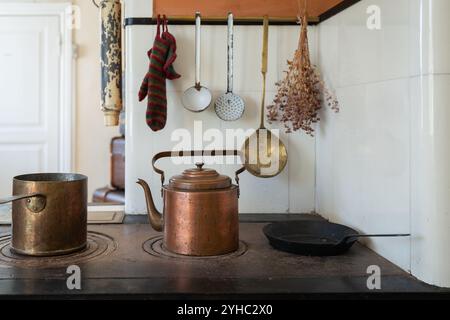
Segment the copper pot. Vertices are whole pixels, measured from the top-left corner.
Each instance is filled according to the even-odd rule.
[[[138,183],[143,187],[147,203],[147,210],[151,226],[157,231],[164,231],[164,237],[163,243],[166,249],[177,254],[193,256],[210,256],[227,254],[237,250],[239,245],[238,199],[239,195],[238,175],[246,169],[240,168],[236,173],[236,185],[232,184],[231,179],[227,176],[218,174],[215,170],[203,168],[204,163],[198,163],[196,168],[186,170],[180,175],[172,177],[167,185],[164,185],[164,172],[155,166],[156,161],[162,158],[169,157],[212,155],[238,155],[238,151],[189,151],[187,152],[166,152],[158,153],[153,159],[153,169],[161,175],[164,207],[162,215],[155,207],[149,185],[143,180],[139,179]]]
[[[87,176],[78,174],[45,173],[43,174],[32,174],[17,176],[13,178],[13,196],[5,199],[0,199],[0,204],[13,202],[12,211],[12,242],[11,246],[13,251],[20,254],[34,256],[50,256],[66,254],[83,249],[87,242]]]

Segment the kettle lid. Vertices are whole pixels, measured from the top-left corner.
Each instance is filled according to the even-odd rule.
[[[204,163],[196,163],[197,168],[188,169],[184,171],[181,175],[177,175],[171,178],[169,183],[169,187],[176,189],[193,191],[206,190],[212,190],[229,188],[232,185],[231,180],[228,176],[220,175],[217,171],[213,169],[203,168]]]

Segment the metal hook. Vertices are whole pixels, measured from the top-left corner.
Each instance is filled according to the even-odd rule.
[[[92,0],[92,2],[97,8],[101,8],[100,7],[96,2],[95,0]]]

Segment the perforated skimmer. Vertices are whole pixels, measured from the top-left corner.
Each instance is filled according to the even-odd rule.
[[[233,34],[233,14],[229,12],[228,17],[228,38],[227,71],[227,92],[217,98],[215,102],[215,111],[219,118],[225,121],[233,121],[237,120],[242,117],[245,109],[245,103],[241,97],[233,93],[233,47],[234,43]]]

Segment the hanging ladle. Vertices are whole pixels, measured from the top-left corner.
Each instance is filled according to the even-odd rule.
[[[201,85],[200,80],[200,67],[201,35],[201,16],[199,12],[196,12],[196,16],[195,21],[196,21],[195,32],[195,85],[187,89],[184,93],[182,97],[182,102],[185,108],[193,112],[199,112],[203,111],[208,108],[211,103],[212,97],[211,92],[205,87]]]
[[[264,22],[263,43],[262,60],[263,90],[262,97],[260,126],[258,130],[246,139],[243,148],[244,163],[246,170],[256,177],[264,178],[268,178],[276,176],[282,172],[287,164],[288,156],[286,147],[280,139],[264,126],[266,82],[266,77],[268,62],[268,43],[269,19],[265,15]]]

